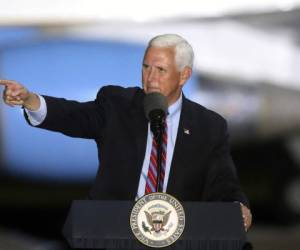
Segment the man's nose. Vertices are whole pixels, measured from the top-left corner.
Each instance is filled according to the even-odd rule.
[[[147,81],[150,82],[152,82],[156,80],[156,72],[154,68],[152,66],[149,71],[148,77]]]

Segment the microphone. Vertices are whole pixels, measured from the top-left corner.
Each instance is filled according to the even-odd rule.
[[[158,92],[152,92],[148,94],[147,94],[144,99],[144,111],[147,118],[150,122],[150,127],[153,134],[156,139],[158,139],[161,135],[164,128],[164,126],[163,122],[166,116],[168,108],[167,99],[165,96]]]

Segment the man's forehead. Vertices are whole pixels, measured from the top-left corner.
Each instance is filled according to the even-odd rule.
[[[155,47],[151,46],[153,47],[148,47],[145,52],[144,59],[144,61],[148,59],[152,59],[156,60],[167,61],[173,60],[175,59],[174,48],[170,47]]]
[[[174,53],[175,51],[175,47],[171,47],[155,46],[150,46],[146,48],[145,53],[145,54],[149,52],[150,51],[154,51],[156,52],[161,51],[159,52]]]

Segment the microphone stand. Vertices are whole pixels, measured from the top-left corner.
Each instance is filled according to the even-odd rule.
[[[156,188],[156,192],[162,192],[162,186],[160,185],[161,179],[161,174],[162,152],[162,131],[160,131],[159,135],[155,138],[157,145],[157,178],[156,182],[157,182]]]

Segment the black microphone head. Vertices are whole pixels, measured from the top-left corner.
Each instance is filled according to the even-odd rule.
[[[153,119],[153,115],[158,115],[163,117],[163,119],[166,115],[168,110],[167,98],[165,96],[158,92],[152,92],[148,94],[147,93],[144,99],[144,111],[147,118],[147,119],[151,121]]]

